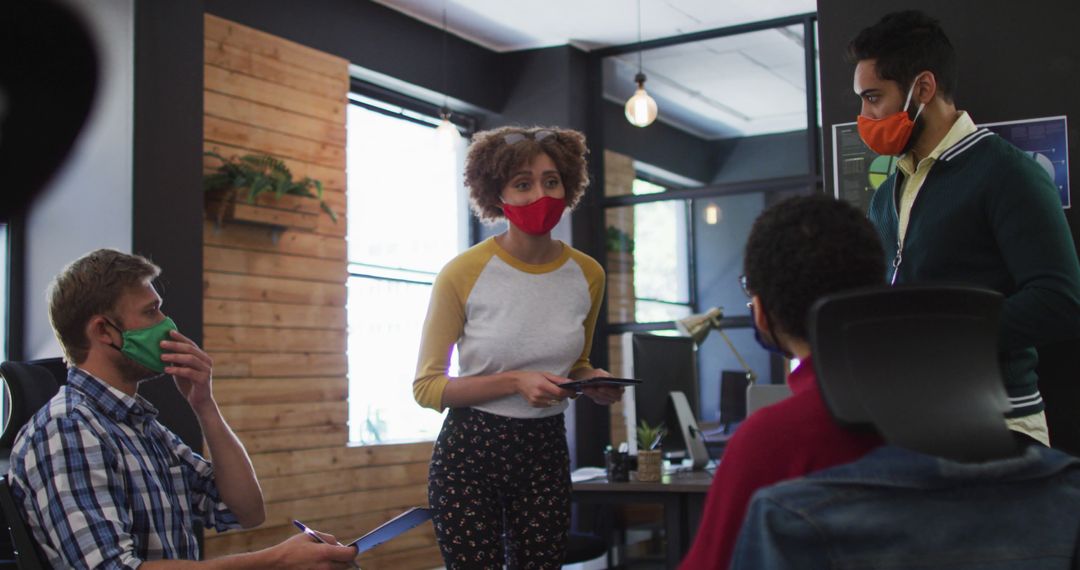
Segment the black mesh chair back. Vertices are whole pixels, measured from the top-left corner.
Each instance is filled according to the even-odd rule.
[[[1015,455],[1017,448],[1002,419],[1010,408],[1003,384],[997,352],[998,322],[1002,296],[996,292],[965,286],[906,286],[860,290],[828,296],[813,305],[808,320],[813,360],[824,399],[835,420],[848,427],[873,427],[890,443],[919,452],[965,462],[991,460]]]
[[[9,361],[0,364],[0,374],[3,378],[9,398],[10,405],[8,409],[7,419],[0,434],[0,453],[5,457],[9,454],[17,434],[24,424],[57,393],[66,372],[61,358],[22,362]]]
[[[0,509],[10,540],[0,543],[0,558],[8,559],[13,557],[19,570],[34,570],[50,568],[19,512],[6,477],[7,461],[17,434],[30,418],[54,396],[66,377],[66,367],[61,358],[55,358],[24,362],[9,361],[0,364],[0,371],[7,394],[6,421],[0,434],[0,456],[3,466],[0,479]]]
[[[15,559],[19,570],[47,570],[51,568],[22,518],[16,506],[6,475],[0,478],[0,510],[4,515],[14,548]]]

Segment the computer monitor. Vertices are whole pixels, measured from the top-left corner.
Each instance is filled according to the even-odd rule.
[[[631,453],[636,455],[636,435],[633,428],[643,419],[651,425],[666,424],[668,434],[662,444],[665,452],[686,450],[687,446],[681,434],[679,420],[668,395],[675,391],[684,393],[687,404],[695,419],[700,417],[697,360],[697,346],[691,338],[678,336],[664,336],[645,333],[625,333],[623,337],[623,370],[626,375],[643,380],[642,384],[626,390],[624,398],[624,408]]]
[[[747,391],[750,381],[746,372],[739,370],[725,370],[721,371],[719,422],[727,426],[743,421],[747,415]]]

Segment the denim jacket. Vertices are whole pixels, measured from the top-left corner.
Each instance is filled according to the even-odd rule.
[[[1017,457],[977,464],[958,463],[891,446],[881,447],[857,461],[764,489],[753,497],[735,551],[731,568],[740,570],[913,568],[928,569],[1032,570],[1080,568],[1077,545],[1080,540],[1080,459],[1034,444]]]

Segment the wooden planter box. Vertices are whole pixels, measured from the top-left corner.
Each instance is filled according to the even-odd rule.
[[[277,200],[272,194],[261,194],[252,205],[242,198],[230,200],[226,198],[225,192],[213,192],[207,195],[207,212],[212,219],[224,221],[270,226],[285,229],[312,231],[316,228],[321,210],[318,200],[301,196],[286,195]]]
[[[661,450],[646,450],[638,449],[638,468],[636,472],[636,480],[644,482],[651,482],[660,481],[662,473],[662,457]]]

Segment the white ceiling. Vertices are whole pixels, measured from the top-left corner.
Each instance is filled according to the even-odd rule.
[[[643,56],[648,91],[658,102],[661,120],[705,138],[712,139],[790,131],[806,128],[805,83],[801,25],[788,28],[738,35],[647,51]],[[633,0],[543,0],[387,0],[375,1],[436,27],[441,27],[444,5],[449,32],[492,50],[503,52],[571,44],[586,50],[638,41],[637,1]],[[816,11],[816,0],[641,0],[641,33],[644,41]],[[632,95],[637,67],[636,53],[609,58],[604,67],[605,98],[618,103]]]
[[[393,0],[375,0],[376,2],[437,27],[442,27],[442,12],[445,4],[448,29],[456,35],[493,50],[502,52],[570,44],[586,49],[637,42],[637,2],[633,0],[449,0]],[[641,0],[642,38],[646,40],[812,12],[816,11],[816,0]]]
[[[802,25],[719,38],[646,51],[642,55],[642,65],[647,77],[646,88],[657,100],[663,121],[706,139],[728,138],[790,131],[804,129],[806,124],[805,71]],[[604,97],[610,101],[621,104],[632,95],[636,86],[633,80],[638,68],[637,53],[606,58],[604,68]]]

